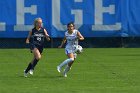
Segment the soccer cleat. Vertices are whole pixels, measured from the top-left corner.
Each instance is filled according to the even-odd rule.
[[[33,70],[30,70],[29,73],[31,75],[33,75]]]
[[[57,70],[60,74],[61,70],[61,69],[58,65],[57,67]]]
[[[27,72],[26,74],[24,69],[24,77],[27,77]]]

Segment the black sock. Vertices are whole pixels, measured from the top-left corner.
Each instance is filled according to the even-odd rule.
[[[31,69],[32,65],[30,62],[27,68],[26,67],[25,73],[29,73],[27,72]]]
[[[32,67],[31,69],[34,70],[34,69],[37,64],[39,60],[38,60],[35,58],[33,62]]]

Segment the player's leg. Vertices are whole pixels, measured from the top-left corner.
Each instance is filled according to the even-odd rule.
[[[34,61],[32,62],[33,66],[33,70],[39,60],[41,59],[41,54],[38,49],[39,48],[34,48],[34,50],[32,51],[34,55]]]
[[[34,59],[31,64],[32,64],[32,66],[29,72],[32,76],[33,74],[34,69],[41,57],[41,55],[38,49],[39,48],[34,48],[34,50],[32,51],[34,55]]]
[[[70,51],[72,50],[66,50],[66,53],[68,57],[69,58],[65,60],[58,66],[57,67],[58,72],[61,72],[61,68],[65,65],[66,65],[71,62],[74,61],[74,57],[72,52]]]
[[[64,71],[64,76],[67,77],[67,72],[71,69],[72,65],[74,62],[73,60],[72,62],[68,63],[65,68]]]
[[[37,48],[33,48],[35,49],[31,50],[34,55],[33,59],[29,64],[24,72],[24,76],[27,77],[27,74],[30,70],[30,74],[33,75],[33,72],[34,68],[41,57],[41,55],[38,49]]]
[[[34,55],[34,59],[31,64],[32,64],[32,66],[30,70],[30,74],[33,75],[33,71],[38,62],[41,58],[41,54],[38,48],[34,48],[34,50],[32,51]]]
[[[67,78],[67,73],[71,68],[72,65],[74,61],[73,59],[72,61],[67,64],[64,70],[64,74],[63,72],[65,78],[66,76]],[[74,59],[74,55],[75,54],[71,53],[67,55],[69,58],[73,58]]]
[[[68,63],[68,66],[71,67],[74,62],[73,60],[72,62]],[[73,53],[74,59],[75,60],[77,56],[77,54],[75,53]]]
[[[32,60],[28,65],[26,69],[25,71],[24,69],[24,76],[27,77],[28,70],[29,71],[32,67],[32,62],[34,61],[34,57]]]
[[[71,67],[74,62],[73,60],[72,62],[68,63],[68,66]]]

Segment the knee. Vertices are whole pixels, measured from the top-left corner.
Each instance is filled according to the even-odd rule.
[[[74,58],[70,58],[70,59],[73,63],[74,59]]]
[[[41,59],[41,55],[39,55],[35,57],[37,58],[35,59],[40,60]]]

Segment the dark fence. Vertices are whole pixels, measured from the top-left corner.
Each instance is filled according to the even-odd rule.
[[[80,41],[79,44],[83,46],[85,48],[116,48],[123,47],[130,48],[135,47],[133,48],[140,47],[140,37],[115,37],[111,38],[113,37],[97,37],[99,38],[95,37],[97,38],[85,38],[85,40],[84,41]],[[25,43],[25,38],[0,38],[0,48],[28,48],[29,46],[29,45]],[[52,38],[50,42],[45,41],[45,47],[48,48],[55,48],[59,46],[62,40],[62,38]]]

